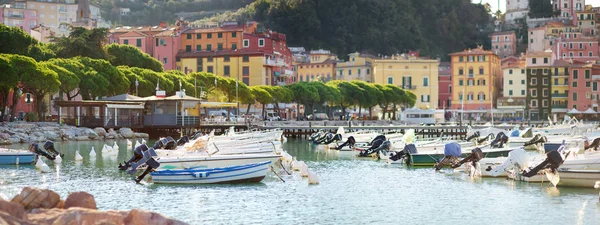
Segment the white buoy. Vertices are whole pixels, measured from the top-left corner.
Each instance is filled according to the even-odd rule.
[[[79,161],[83,160],[83,158],[80,154],[79,151],[76,151],[75,156],[75,161]]]
[[[94,146],[93,145],[89,154],[91,158],[95,158],[96,156],[96,154]]]
[[[140,142],[136,140],[136,142],[134,146],[134,149],[140,146],[142,144]]]
[[[302,178],[303,177],[307,177],[308,175],[309,169],[308,171],[308,166],[303,162],[301,162],[301,170],[300,170]]]
[[[127,145],[128,148],[133,146],[133,144],[131,140],[127,139],[126,141]]]
[[[293,160],[291,164],[293,170],[296,171],[300,171],[302,167],[302,164],[300,164],[304,162],[300,161],[296,161],[294,158],[294,162]]]
[[[117,150],[118,152],[119,147],[116,142],[115,140],[115,142],[112,148],[114,149],[112,150]]]
[[[146,140],[142,138],[142,140],[141,144],[145,144],[146,142]]]
[[[42,161],[41,158],[38,158],[38,160],[35,165],[35,167],[39,170],[44,173],[49,172],[50,170],[49,166]]]
[[[309,184],[318,184],[320,183],[319,178],[316,174],[311,171],[308,171],[308,178]]]
[[[56,164],[60,164],[62,161],[62,156],[61,158],[60,154],[58,154],[55,159],[54,161]]]
[[[282,141],[283,143],[287,142],[287,138],[284,136],[282,136]]]

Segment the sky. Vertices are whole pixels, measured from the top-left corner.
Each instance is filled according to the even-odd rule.
[[[492,12],[493,12],[497,11],[498,7],[498,0],[472,0],[472,2],[477,3],[478,3],[481,1],[483,3],[489,3],[492,7]],[[586,5],[591,5],[597,7],[595,6],[600,6],[600,0],[586,0]],[[505,12],[505,8],[506,0],[500,0],[500,10],[503,12]]]

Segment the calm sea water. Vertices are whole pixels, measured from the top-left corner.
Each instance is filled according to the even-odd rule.
[[[310,169],[316,172],[320,178],[321,184],[311,185],[297,174],[283,176],[285,183],[272,174],[260,183],[233,185],[170,185],[136,184],[131,176],[117,170],[117,164],[129,158],[132,153],[131,149],[126,149],[126,141],[119,141],[120,151],[117,159],[104,158],[99,155],[91,161],[88,153],[93,145],[98,153],[104,143],[112,145],[113,141],[56,143],[57,149],[65,154],[65,160],[59,165],[47,162],[52,169],[51,173],[41,174],[32,166],[0,166],[0,198],[9,199],[26,186],[52,189],[65,198],[70,192],[85,191],[94,195],[99,208],[103,210],[113,209],[124,210],[135,208],[156,211],[168,216],[193,224],[449,224],[598,224],[600,220],[600,207],[597,190],[576,188],[549,188],[548,184],[529,184],[498,178],[472,180],[464,174],[448,171],[436,172],[431,168],[406,168],[401,165],[391,165],[370,159],[357,159],[350,154],[318,149],[304,141],[292,139],[283,145],[290,154],[307,163]],[[76,150],[84,157],[83,163],[73,161]]]

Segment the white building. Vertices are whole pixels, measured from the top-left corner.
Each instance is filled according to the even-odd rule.
[[[522,18],[526,18],[529,11],[528,5],[529,1],[527,0],[506,0],[506,6],[505,21],[510,24],[515,23],[515,20]]]
[[[554,11],[560,11],[561,13],[560,17],[566,17],[570,18],[574,16],[576,11],[583,11],[585,8],[585,0],[553,0],[553,7]]]

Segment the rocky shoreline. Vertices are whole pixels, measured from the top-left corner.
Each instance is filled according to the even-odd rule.
[[[7,201],[0,198],[0,224],[17,225],[38,225],[71,224],[124,225],[184,225],[188,223],[168,218],[158,213],[134,209],[127,211],[116,211],[114,210],[102,211],[97,210],[95,199],[91,194],[84,192],[72,192],[65,200],[61,200],[59,195],[55,192],[47,189],[40,189],[29,187],[24,187],[20,194],[16,195],[11,201]]]
[[[54,141],[84,141],[95,140],[131,138],[147,138],[150,136],[145,133],[138,133],[134,132],[129,128],[121,128],[116,131],[111,128],[107,130],[101,127],[98,127],[93,129],[81,127],[77,127],[66,125],[59,125],[58,123],[44,122],[11,122],[9,123],[3,123],[0,127],[0,145],[8,145],[21,143],[42,142],[47,140]]]

